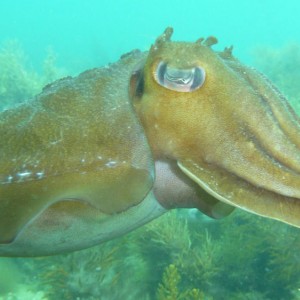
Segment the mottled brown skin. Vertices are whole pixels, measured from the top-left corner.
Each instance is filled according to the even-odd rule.
[[[193,43],[170,42],[171,32],[168,28],[151,49],[142,73],[144,94],[136,95],[134,102],[156,160],[166,157],[177,162],[181,170],[217,199],[260,215],[276,219],[300,227],[300,130],[299,119],[285,99],[272,85],[268,80],[254,70],[241,65],[231,54],[229,48],[221,53],[217,53],[204,43],[199,42]],[[200,65],[206,72],[206,78],[202,87],[189,93],[181,93],[167,89],[157,83],[154,75],[160,61],[168,62],[173,68],[185,69]]]
[[[21,232],[41,214],[51,207],[43,218],[48,219],[47,224],[39,221],[37,223],[40,228],[49,225],[49,219],[55,219],[56,213],[54,207],[63,207],[67,212],[76,208],[83,219],[91,219],[90,210],[99,212],[97,223],[108,215],[120,213],[140,203],[151,190],[154,178],[153,163],[149,147],[141,127],[128,100],[128,84],[132,70],[138,60],[145,58],[143,53],[134,53],[108,68],[90,70],[74,78],[64,78],[44,88],[43,92],[34,99],[10,110],[1,112],[0,119],[0,184],[0,253],[11,245],[18,244],[15,240]],[[49,248],[41,251],[47,253],[55,252],[55,246],[49,242]],[[61,224],[61,241],[64,237],[63,231],[71,224]],[[16,250],[31,255],[24,245]],[[68,250],[73,247],[70,243],[58,251]],[[64,202],[64,205],[55,205],[59,202]],[[41,236],[45,233],[41,230]],[[34,255],[34,249],[30,249]]]
[[[75,250],[91,246],[127,232],[159,216],[167,209],[178,207],[197,207],[211,217],[217,218],[227,215],[234,206],[300,227],[300,127],[298,118],[281,94],[259,73],[240,64],[231,54],[230,48],[219,54],[210,48],[216,39],[200,40],[194,43],[170,42],[172,31],[169,27],[152,47],[149,53],[133,52],[125,56],[117,63],[105,68],[87,71],[75,78],[66,78],[49,85],[34,99],[10,110],[0,113],[0,243],[0,256],[23,256],[46,255]],[[157,82],[157,67],[161,61],[167,63],[171,70],[186,70],[198,66],[206,71],[205,83],[197,89],[189,92],[170,90]]]

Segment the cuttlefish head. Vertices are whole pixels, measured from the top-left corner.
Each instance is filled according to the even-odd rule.
[[[244,66],[232,56],[230,47],[221,52],[215,52],[210,48],[216,42],[216,38],[201,39],[194,43],[171,42],[172,29],[168,28],[152,47],[144,66],[134,73],[131,84],[131,93],[134,105],[143,125],[154,156],[156,160],[165,159],[173,160],[184,174],[195,182],[211,196],[221,201],[257,214],[279,220],[300,227],[300,126],[299,119],[285,99],[265,77],[254,70]]]

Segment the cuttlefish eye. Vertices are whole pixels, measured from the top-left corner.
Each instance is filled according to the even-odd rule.
[[[205,73],[204,69],[198,66],[186,69],[182,69],[174,68],[169,66],[164,62],[160,62],[157,67],[154,73],[154,77],[157,83],[165,88],[179,92],[191,92],[201,87],[205,80]]]

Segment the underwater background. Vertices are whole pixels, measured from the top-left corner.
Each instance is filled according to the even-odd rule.
[[[265,219],[236,209],[229,217],[219,221],[211,220],[195,210],[174,210],[133,232],[124,236],[93,248],[68,254],[36,258],[0,258],[0,300],[76,299],[81,300],[108,299],[177,300],[202,299],[295,300],[300,298],[300,230],[273,220]],[[253,0],[249,1],[195,1],[89,0],[85,1],[55,0],[13,0],[0,2],[0,109],[7,108],[28,99],[40,91],[45,84],[67,75],[76,75],[87,69],[101,66],[118,60],[121,55],[136,48],[146,51],[167,26],[173,26],[175,30],[173,40],[195,41],[202,36],[214,35],[220,40],[214,49],[222,49],[226,46],[234,45],[233,54],[244,63],[255,67],[269,77],[289,99],[296,111],[300,114],[300,1]]]

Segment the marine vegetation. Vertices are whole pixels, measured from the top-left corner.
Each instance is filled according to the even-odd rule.
[[[300,77],[300,45],[296,43],[290,43],[281,48],[273,48],[269,46],[263,46],[259,47],[254,50],[254,65],[262,72],[269,77],[272,82],[274,82],[281,92],[285,94],[296,111],[300,114],[300,91],[299,87]]]
[[[57,256],[36,258],[0,258],[0,300],[48,300],[67,299],[90,300],[102,299],[107,300],[153,300],[186,299],[221,300],[225,299],[240,300],[279,300],[284,299],[295,300],[300,299],[300,244],[299,229],[268,219],[249,214],[237,209],[229,216],[221,220],[212,220],[194,209],[171,211],[141,228],[124,236],[89,249]],[[293,99],[300,99],[297,95],[298,83],[286,75],[276,79],[276,74],[292,74],[294,69],[299,70],[300,47],[296,46],[290,53],[286,48],[259,53],[260,65],[275,58],[272,53],[278,52],[278,58],[282,54],[284,62],[280,64],[266,63],[264,70]],[[16,103],[31,95],[25,88],[20,92],[17,87],[9,88],[10,81],[6,80],[7,88],[2,91],[10,91],[12,102]],[[25,74],[32,80],[36,76],[25,68]],[[294,106],[300,114],[296,100]],[[289,87],[291,80],[295,85]],[[0,67],[2,62],[0,55]]]
[[[0,111],[5,108],[8,108],[25,101],[29,99],[41,91],[43,86],[63,76],[65,71],[63,69],[56,66],[56,56],[54,52],[51,48],[48,49],[47,54],[42,67],[42,73],[37,72],[31,65],[28,58],[24,52],[20,43],[16,40],[8,40],[0,45]]]
[[[196,289],[192,289],[181,292],[178,287],[181,279],[181,277],[175,265],[171,264],[167,266],[163,274],[162,281],[163,282],[159,284],[157,291],[157,300],[203,300],[205,299],[203,294],[200,290]]]
[[[127,235],[90,249],[63,255],[42,258],[10,259],[22,275],[29,294],[43,295],[43,299],[53,300],[60,299],[79,299],[92,300],[101,299],[132,300],[143,299],[147,300],[186,299],[222,300],[227,299],[259,299],[264,300],[299,299],[300,257],[299,251],[300,243],[298,229],[270,220],[248,214],[241,211],[235,211],[231,216],[215,222],[195,211],[173,211]],[[18,290],[18,285],[11,282],[12,292]],[[15,298],[25,300],[16,293]],[[178,233],[178,227],[184,228]],[[178,224],[174,228],[171,224]]]

